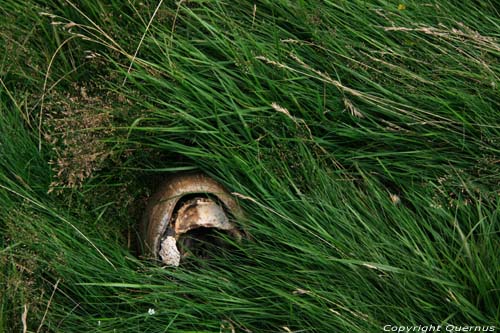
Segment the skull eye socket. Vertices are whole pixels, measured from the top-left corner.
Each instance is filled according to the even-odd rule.
[[[226,232],[215,228],[198,227],[187,232],[179,237],[177,243],[182,259],[191,257],[192,256],[202,259],[209,259],[211,254],[219,248],[225,247],[227,245],[223,237],[230,235]]]

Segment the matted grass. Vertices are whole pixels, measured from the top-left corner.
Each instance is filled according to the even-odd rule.
[[[384,326],[446,325],[499,326],[500,242],[499,234],[500,192],[500,93],[500,16],[492,1],[293,1],[184,1],[176,2],[128,1],[27,1],[22,4],[6,0],[0,6],[6,17],[0,23],[3,54],[0,64],[0,263],[0,331],[67,332],[380,332]],[[135,245],[137,225],[147,199],[164,175],[185,170],[200,170],[220,181],[235,195],[246,212],[239,224],[251,236],[230,249],[219,249],[209,260],[194,260],[174,269],[141,259]]]

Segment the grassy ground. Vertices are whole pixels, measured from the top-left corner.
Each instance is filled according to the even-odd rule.
[[[385,325],[440,325],[500,326],[500,279],[500,15],[494,1],[255,1],[67,1],[4,0],[0,4],[3,17],[0,23],[0,169],[0,332],[380,332]],[[220,181],[237,196],[247,215],[238,223],[252,236],[230,251],[222,249],[211,258],[168,270],[138,257],[135,244],[137,224],[147,199],[164,175],[185,170],[201,170]]]

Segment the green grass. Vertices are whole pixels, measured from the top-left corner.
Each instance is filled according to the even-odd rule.
[[[0,6],[6,17],[0,23],[0,164],[0,332],[153,332],[380,332],[385,325],[437,325],[500,326],[500,120],[500,15],[493,1],[255,1],[78,1],[3,1]],[[239,224],[251,236],[230,249],[220,249],[208,260],[195,260],[172,270],[138,257],[136,242],[137,225],[149,196],[165,175],[184,170],[202,170],[235,193],[246,214]]]

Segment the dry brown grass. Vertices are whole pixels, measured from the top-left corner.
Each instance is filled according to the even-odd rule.
[[[47,104],[45,126],[48,130],[43,137],[52,147],[55,156],[50,161],[54,174],[54,178],[50,185],[49,192],[66,188],[77,188],[96,171],[100,169],[105,161],[110,157],[111,151],[103,141],[104,138],[111,136],[114,131],[111,125],[112,117],[111,112],[112,108],[110,100],[114,100],[113,96],[90,95],[84,86],[76,87],[66,96],[55,96],[54,101]]]

